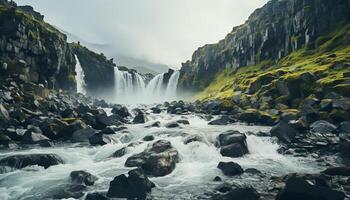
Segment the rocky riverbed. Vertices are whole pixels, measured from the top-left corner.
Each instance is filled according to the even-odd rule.
[[[308,126],[302,126],[301,120],[285,115],[272,126],[264,125],[263,121],[251,122],[248,112],[226,111],[219,102],[203,103],[187,103],[180,101],[160,104],[125,106],[114,104],[109,104],[102,100],[96,100],[77,94],[69,94],[64,92],[46,91],[44,86],[21,82],[15,78],[9,78],[2,86],[1,106],[0,199],[111,199],[115,198],[142,199],[264,199],[292,199],[299,195],[305,199],[344,199],[348,191],[350,169],[346,167],[349,149],[347,122],[335,125],[325,121],[317,121]],[[23,86],[34,90],[22,90]]]

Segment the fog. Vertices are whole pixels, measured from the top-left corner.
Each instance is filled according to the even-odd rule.
[[[76,36],[80,39],[88,42],[106,45],[113,48],[113,54],[145,60],[156,63],[169,65],[174,68],[180,67],[181,63],[191,58],[193,52],[199,47],[205,44],[217,42],[230,32],[234,26],[242,24],[254,10],[267,2],[267,0],[249,0],[247,1],[237,0],[128,0],[22,0],[16,0],[19,5],[27,4],[31,5],[38,11],[45,15],[46,21]]]

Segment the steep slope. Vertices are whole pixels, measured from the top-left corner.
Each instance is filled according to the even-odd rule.
[[[74,56],[70,47],[66,41],[67,37],[50,25],[44,22],[41,15],[35,12],[29,7],[18,7],[12,3],[10,4],[5,1],[1,1],[0,6],[0,63],[8,67],[7,73],[19,73],[23,67],[28,67],[27,73],[33,82],[47,84],[52,88],[59,88],[69,90],[73,90],[76,88],[74,75],[75,61]],[[8,75],[3,72],[2,75]]]
[[[342,22],[349,22],[350,18],[350,2],[345,0],[272,0],[263,7],[255,11],[243,25],[234,28],[232,32],[227,35],[225,39],[216,44],[207,45],[198,49],[192,56],[192,60],[184,63],[181,70],[180,87],[196,91],[202,90],[208,86],[213,80],[216,74],[226,68],[233,71],[239,68],[253,65],[257,65],[263,61],[267,61],[275,62],[295,51],[302,48],[307,45],[309,49],[315,49],[320,46],[319,42],[323,42],[321,36],[326,34],[336,28],[336,25]],[[323,38],[324,41],[329,38]]]

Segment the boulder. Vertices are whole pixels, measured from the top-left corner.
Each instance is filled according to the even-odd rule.
[[[339,150],[341,154],[345,157],[350,158],[350,141],[345,141],[341,143],[339,147]]]
[[[175,122],[170,122],[166,124],[165,127],[168,128],[175,128],[180,127],[179,123]]]
[[[154,177],[164,176],[172,172],[175,167],[177,162],[179,162],[179,154],[177,150],[173,148],[170,142],[163,140],[159,140],[148,146],[145,151],[139,154],[134,155],[128,158],[125,164],[126,167],[141,167],[146,175],[156,176]]]
[[[89,138],[89,141],[91,145],[99,145],[114,144],[118,143],[118,141],[115,137],[114,135],[107,135],[99,133],[96,134]]]
[[[109,200],[109,198],[108,198],[103,194],[95,192],[96,193],[90,193],[86,195],[85,200]]]
[[[0,160],[0,166],[5,166],[13,168],[20,169],[30,166],[37,165],[45,168],[45,169],[50,167],[51,166],[65,163],[63,161],[58,155],[54,154],[28,154],[26,155],[15,155],[4,158]]]
[[[88,128],[88,127],[84,122],[80,120],[77,120],[75,121],[64,128],[58,133],[58,137],[64,140],[68,140],[71,139],[72,136],[74,132],[75,132],[82,129]]]
[[[52,140],[60,139],[59,138],[59,132],[68,127],[69,126],[68,123],[65,122],[58,119],[53,119],[51,120],[45,120],[40,126],[40,128],[43,132],[43,134]]]
[[[96,130],[92,128],[88,127],[88,128],[81,129],[74,132],[71,139],[72,142],[88,142],[91,137],[96,134]]]
[[[332,168],[328,168],[324,171],[322,173],[327,175],[334,176],[350,176],[350,167],[330,167]]]
[[[258,200],[260,199],[260,195],[258,193],[254,188],[248,187],[246,188],[235,188],[230,190],[224,194],[221,194],[213,198],[213,200]]]
[[[153,141],[155,139],[153,135],[148,135],[144,137],[143,140],[144,141]]]
[[[191,123],[187,120],[177,120],[176,122],[180,124],[188,125]]]
[[[23,137],[22,142],[24,144],[39,144],[45,142],[50,141],[50,139],[42,134],[42,131],[37,127],[33,127],[29,129],[25,132],[25,133]]]
[[[127,152],[127,148],[126,147],[122,147],[124,148],[119,149],[112,154],[112,158],[113,157],[119,158],[124,156]]]
[[[208,124],[211,125],[226,125],[236,122],[234,119],[226,115],[222,115],[224,116],[221,116],[218,118],[209,122]]]
[[[239,164],[238,164],[234,162],[220,162],[217,167],[217,168],[221,170],[225,175],[230,176],[240,175],[244,173],[244,171]]]
[[[255,123],[259,122],[261,115],[256,109],[249,109],[240,114],[239,118],[237,118],[241,121],[243,121],[249,123]]]
[[[7,145],[12,141],[11,138],[6,135],[2,133],[0,133],[0,145]]]
[[[297,130],[296,130],[286,122],[284,121],[282,121],[277,124],[277,125],[272,128],[270,132],[272,134],[270,135],[276,137],[280,140],[279,141],[286,143],[291,143],[299,133]]]
[[[342,122],[339,127],[339,131],[343,133],[347,133],[350,134],[350,121],[344,121],[346,122]]]
[[[184,144],[188,144],[194,142],[206,142],[204,138],[202,136],[198,135],[191,135],[187,136],[184,140]]]
[[[338,128],[336,126],[328,122],[323,120],[318,120],[320,121],[317,121],[312,124],[311,123],[310,129],[311,127],[310,131],[314,133],[319,133],[323,134],[332,133]]]
[[[229,157],[240,157],[248,153],[248,147],[246,141],[246,135],[239,132],[237,131],[231,130],[223,133],[218,136],[217,141],[217,146],[221,147],[220,153],[224,156]]]
[[[90,186],[94,185],[95,181],[99,180],[98,179],[97,177],[85,171],[74,171],[72,172],[71,172],[70,176],[73,183],[76,184],[80,185],[85,184],[86,186]]]
[[[127,107],[119,105],[115,105],[112,110],[111,112],[114,114],[118,115],[123,118],[130,116],[130,114],[127,108]]]
[[[129,171],[128,174],[129,176],[127,177],[123,174],[114,178],[114,180],[110,182],[110,186],[107,195],[107,197],[117,198],[138,199],[146,199],[148,193],[150,193],[153,187],[155,187],[154,183],[151,182],[140,169],[134,169],[136,170]]]
[[[313,183],[313,180],[310,180],[304,176],[301,176],[295,174],[287,178],[285,186],[278,194],[276,198],[276,200],[344,200],[346,195],[342,192],[334,190],[322,184],[323,185]]]
[[[142,124],[146,122],[147,120],[147,119],[144,113],[140,112],[134,117],[133,122],[135,124]]]

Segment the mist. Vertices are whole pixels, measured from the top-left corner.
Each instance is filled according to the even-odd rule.
[[[108,55],[124,56],[144,60],[155,63],[165,64],[173,68],[179,68],[183,62],[191,58],[194,51],[199,47],[209,43],[214,43],[222,39],[231,31],[233,27],[242,24],[254,10],[267,2],[267,0],[251,0],[247,1],[235,0],[220,0],[216,1],[208,0],[133,0],[62,0],[58,1],[52,0],[18,0],[17,3],[21,5],[27,4],[32,5],[34,9],[45,15],[45,20],[54,25],[76,36],[82,40],[94,44],[107,45],[110,52],[104,52]]]

